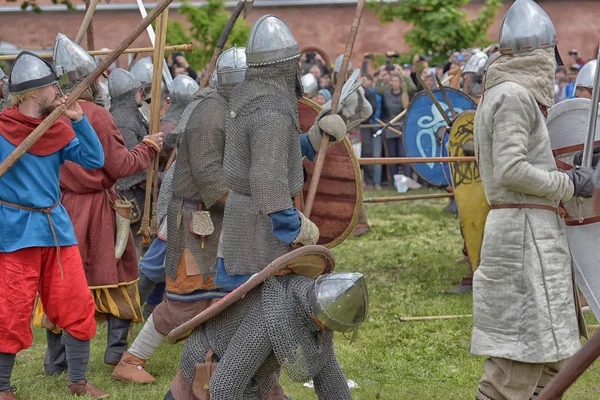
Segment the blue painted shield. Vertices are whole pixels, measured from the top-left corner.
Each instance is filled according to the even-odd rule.
[[[416,94],[412,101],[405,118],[404,131],[404,146],[408,157],[438,157],[443,156],[442,145],[436,135],[439,128],[447,125],[443,117],[425,91]],[[435,186],[447,186],[451,184],[448,179],[450,175],[448,166],[445,174],[443,163],[427,163],[425,164],[411,164],[413,170],[424,180]],[[476,110],[476,105],[470,97],[458,90],[447,87],[445,89],[457,115],[466,110]],[[432,92],[451,119],[451,113],[440,90],[436,89]]]

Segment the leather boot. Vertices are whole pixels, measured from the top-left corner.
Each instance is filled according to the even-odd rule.
[[[138,288],[140,300],[140,305],[144,305],[154,289],[156,284],[148,278],[140,271],[139,275]]]
[[[91,384],[86,380],[78,382],[73,383],[69,381],[67,385],[69,393],[73,394],[77,396],[83,396],[88,395],[95,399],[104,399],[109,397],[109,394],[97,388]]]
[[[361,209],[357,224],[353,233],[352,236],[356,237],[361,236],[367,233],[371,229],[368,223],[368,221],[364,207],[362,205]]]
[[[115,379],[128,382],[142,384],[156,382],[155,378],[145,370],[145,361],[127,352],[126,351],[113,371],[112,376]]]
[[[14,394],[14,392],[17,390],[13,387],[11,387],[11,389],[3,391],[0,391],[0,400],[17,400],[17,398]]]
[[[107,348],[104,357],[104,362],[109,365],[117,365],[127,349],[128,345],[127,339],[131,322],[131,320],[124,320],[110,314],[107,319],[108,323],[108,327]]]
[[[67,368],[66,351],[64,344],[62,342],[62,334],[56,334],[49,330],[46,330],[47,348],[44,361],[45,376],[59,375],[65,372]]]

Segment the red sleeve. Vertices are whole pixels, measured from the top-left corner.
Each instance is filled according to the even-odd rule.
[[[103,147],[105,156],[105,160],[103,168],[112,179],[116,180],[130,176],[148,168],[158,150],[148,142],[142,142],[136,146],[130,151],[127,150],[122,137],[113,118],[108,111],[103,108],[98,107],[93,114],[93,120],[92,124],[96,130]]]

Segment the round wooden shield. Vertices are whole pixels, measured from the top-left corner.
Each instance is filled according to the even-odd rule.
[[[436,136],[438,129],[447,125],[445,120],[438,110],[433,102],[425,92],[420,92],[414,98],[409,106],[405,119],[404,140],[404,146],[408,157],[438,157],[442,155],[442,148]],[[412,168],[426,181],[433,185],[440,186],[450,185],[444,172],[442,163],[412,164]],[[456,113],[460,113],[466,110],[476,110],[476,105],[469,96],[456,89],[446,87],[445,89]],[[433,94],[450,117],[451,113],[442,93],[439,89],[434,89]]]
[[[343,142],[332,145],[328,150],[315,199],[310,219],[319,227],[320,233],[319,245],[332,248],[340,244],[353,232],[359,217],[363,197],[362,178],[359,164],[350,141],[347,137]],[[312,127],[321,108],[318,104],[307,98],[298,99],[299,119],[302,132],[307,132]],[[300,211],[303,207],[304,199],[308,194],[314,166],[309,160],[305,160],[304,164],[308,177],[301,196],[296,199],[296,206]]]
[[[450,162],[450,166],[452,183],[462,231],[473,271],[477,268],[483,239],[484,228],[489,208],[478,167],[476,162]],[[460,113],[455,119],[449,134],[448,155],[452,157],[468,156],[473,154],[465,154],[465,149],[473,149],[474,141],[474,132],[473,132],[475,112],[470,110]]]

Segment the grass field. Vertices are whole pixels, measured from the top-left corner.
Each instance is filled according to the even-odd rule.
[[[361,271],[368,279],[370,302],[369,320],[361,329],[357,342],[351,345],[340,335],[336,336],[337,354],[347,378],[356,382],[361,387],[352,391],[355,400],[380,399],[473,399],[477,381],[482,373],[483,358],[469,355],[471,318],[425,322],[399,322],[402,316],[471,314],[471,295],[447,295],[443,292],[455,285],[466,271],[466,264],[456,264],[455,260],[461,256],[462,242],[456,217],[441,211],[447,199],[366,206],[372,230],[363,237],[350,239],[336,249],[337,271]],[[136,386],[112,380],[110,376],[112,368],[102,363],[107,328],[100,327],[92,345],[93,351],[88,378],[99,387],[110,392],[113,399],[162,399],[176,371],[182,346],[163,345],[149,362],[147,368],[158,380],[154,385]],[[37,330],[32,348],[18,355],[12,383],[17,386],[19,399],[50,400],[67,398],[65,392],[66,376],[44,378],[43,363],[45,348],[44,331]],[[600,399],[600,368],[596,365],[567,393],[566,399],[587,400]],[[285,392],[295,400],[317,399],[312,390],[284,379]],[[365,197],[391,195],[392,192],[365,193]]]

